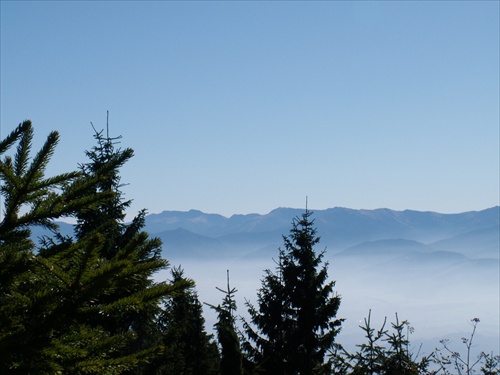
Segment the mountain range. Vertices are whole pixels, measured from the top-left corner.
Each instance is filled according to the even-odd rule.
[[[376,256],[381,257],[408,256],[412,254],[432,254],[441,258],[447,256],[450,260],[453,254],[458,254],[469,259],[500,259],[500,207],[496,206],[485,210],[451,214],[407,210],[397,211],[388,209],[360,210],[337,207],[323,210],[314,210],[311,216],[317,229],[317,233],[321,238],[320,245],[329,256],[336,255],[343,257]],[[266,214],[250,214],[227,217],[217,214],[208,214],[197,210],[183,211],[164,211],[160,213],[147,215],[145,229],[150,235],[162,239],[164,256],[171,261],[188,258],[207,259],[249,259],[270,258],[276,255],[278,249],[283,243],[283,235],[288,235],[294,219],[299,217],[305,210],[290,208],[277,208]],[[71,235],[72,225],[65,223],[58,223],[63,234]],[[36,238],[47,233],[39,228],[32,228],[32,237]]]
[[[393,254],[406,252],[433,253],[457,253],[472,259],[488,258],[498,259],[500,250],[500,206],[487,209],[454,214],[445,214],[407,210],[403,211],[396,211],[388,209],[360,210],[344,208],[335,208],[313,211],[312,217],[321,239],[320,245],[326,248],[330,255],[337,254],[344,256]],[[283,242],[281,237],[289,233],[293,219],[299,217],[304,211],[299,209],[285,208],[278,208],[265,215],[256,214],[234,215],[228,218],[217,214],[208,214],[197,210],[183,211],[165,211],[147,216],[145,229],[153,236],[159,237],[163,240],[166,259],[191,257],[202,258],[254,258],[274,256]]]

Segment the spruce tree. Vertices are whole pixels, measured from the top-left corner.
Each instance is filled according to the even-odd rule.
[[[159,321],[164,349],[163,356],[150,367],[149,373],[161,375],[175,375],[179,374],[192,375],[205,375],[218,374],[219,362],[219,356],[217,346],[210,335],[205,331],[205,320],[202,315],[203,309],[193,285],[191,288],[178,292],[171,299],[167,300],[161,313]],[[171,271],[172,276],[171,285],[189,282],[184,276],[184,271],[179,267],[174,267]]]
[[[315,247],[319,242],[313,222],[310,218],[312,213],[307,210],[302,216],[293,220],[289,236],[284,236],[284,249],[279,249],[279,260],[276,273],[266,270],[261,289],[258,293],[258,309],[248,302],[251,321],[244,324],[247,337],[245,348],[260,370],[267,374],[313,374],[327,371],[324,359],[326,353],[334,344],[335,337],[339,331],[342,319],[335,319],[340,303],[340,296],[336,295],[333,290],[335,284],[332,280],[328,283],[327,264],[322,262],[324,251],[316,254]]]
[[[385,339],[389,345],[386,356],[383,361],[381,374],[388,375],[418,375],[425,371],[428,363],[428,361],[425,357],[420,364],[415,362],[410,352],[408,334],[404,333],[407,329],[410,333],[413,329],[406,320],[400,322],[397,313],[396,315],[396,321],[391,324],[393,331],[392,333],[386,333],[386,337]]]
[[[94,128],[97,145],[85,153],[90,161],[79,166],[84,177],[99,175],[99,180],[95,187],[94,193],[107,193],[110,198],[85,210],[81,210],[77,214],[76,236],[80,239],[94,232],[104,235],[104,242],[99,255],[107,261],[126,259],[129,263],[128,276],[120,280],[112,292],[101,296],[100,303],[107,304],[116,300],[138,298],[137,303],[133,309],[125,309],[109,318],[97,316],[95,321],[109,331],[117,334],[131,331],[135,332],[136,339],[123,349],[123,354],[152,348],[161,349],[154,343],[160,343],[156,330],[156,318],[159,313],[159,304],[169,294],[155,293],[165,288],[165,284],[155,284],[152,279],[153,273],[168,266],[168,262],[161,258],[161,241],[157,238],[149,238],[148,234],[142,230],[145,224],[146,211],[142,210],[128,223],[124,222],[126,211],[132,201],[123,199],[121,180],[118,169],[133,156],[133,150],[129,148],[123,150],[115,147],[121,137],[110,138],[108,128],[105,136]],[[184,282],[168,286],[172,289],[188,287],[192,284]],[[114,163],[117,167],[103,172],[103,168],[110,163]]]
[[[365,336],[368,342],[357,345],[359,349],[355,354],[347,355],[348,359],[352,364],[350,366],[352,369],[351,375],[372,375],[379,374],[382,370],[386,355],[386,348],[381,344],[387,334],[385,327],[387,319],[385,318],[383,323],[380,329],[376,330],[371,326],[371,310],[370,310],[367,318],[364,319],[364,325],[359,327],[365,332]]]
[[[229,279],[229,271],[227,271],[227,289],[225,290],[217,287],[216,289],[225,294],[222,304],[217,306],[206,304],[217,312],[218,319],[214,326],[216,330],[219,345],[221,350],[220,375],[241,375],[243,370],[243,358],[240,345],[240,342],[236,327],[235,313],[237,308],[235,298],[236,288],[230,288]]]
[[[251,319],[251,323],[243,319],[243,326],[246,336],[242,344],[246,355],[249,360],[247,364],[247,368],[249,372],[257,372],[267,374],[284,374],[288,373],[285,349],[285,330],[287,315],[285,314],[286,304],[284,286],[281,276],[280,264],[277,268],[277,273],[274,273],[269,270],[265,270],[265,275],[262,281],[262,286],[257,293],[259,306],[259,309],[255,308],[248,300],[246,303]],[[280,259],[282,255],[282,251],[280,249]]]

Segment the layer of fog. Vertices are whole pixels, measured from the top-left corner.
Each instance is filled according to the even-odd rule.
[[[437,347],[441,347],[439,340],[448,338],[454,350],[462,352],[464,348],[460,337],[469,337],[472,329],[469,321],[476,317],[480,319],[475,340],[474,352],[500,353],[500,297],[499,262],[497,258],[479,262],[463,262],[440,264],[416,263],[412,260],[385,261],[380,259],[361,259],[327,254],[329,264],[328,268],[331,279],[336,281],[335,291],[343,298],[337,317],[346,319],[342,325],[342,330],[336,340],[350,350],[365,342],[363,331],[359,327],[371,309],[373,327],[379,329],[386,315],[388,319],[387,329],[394,320],[396,312],[400,320],[407,320],[415,330],[409,339],[416,353],[422,344],[421,354],[429,354]],[[224,295],[215,288],[227,289],[226,270],[230,270],[230,286],[237,289],[238,314],[248,319],[245,299],[257,305],[257,291],[260,287],[265,269],[274,269],[276,265],[272,259],[216,261],[189,259],[170,259],[172,266],[181,266],[185,272],[185,276],[194,279],[200,302],[215,305],[220,304]],[[207,306],[203,306],[207,329],[210,333],[217,314]],[[156,280],[170,280],[169,270],[156,275]]]

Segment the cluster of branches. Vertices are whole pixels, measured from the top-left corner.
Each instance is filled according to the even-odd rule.
[[[407,320],[400,321],[396,313],[395,322],[391,322],[391,330],[386,329],[387,321],[386,317],[380,328],[376,330],[371,324],[371,310],[360,328],[365,332],[366,343],[357,345],[358,350],[354,353],[349,353],[338,344],[330,353],[330,362],[332,366],[332,373],[338,374],[367,375],[383,374],[420,375],[470,375],[474,374],[493,375],[500,375],[500,356],[480,352],[473,359],[471,350],[474,337],[479,319],[475,318],[471,320],[473,328],[470,338],[462,338],[462,342],[466,345],[466,353],[464,357],[458,352],[452,351],[447,340],[441,340],[442,347],[426,356],[420,356],[421,345],[415,354],[411,347],[409,337],[415,330]]]
[[[4,201],[3,219],[0,223],[0,368],[1,374],[46,374],[50,373],[89,374],[109,374],[132,373],[144,368],[164,351],[161,341],[154,338],[156,318],[161,312],[161,304],[192,285],[190,280],[180,280],[171,283],[154,281],[152,275],[168,266],[168,262],[161,257],[161,242],[144,232],[145,211],[141,211],[130,223],[124,225],[125,210],[131,203],[122,199],[118,169],[134,155],[131,149],[114,149],[114,140],[96,131],[97,146],[87,153],[89,162],[80,166],[76,171],[46,178],[45,171],[60,137],[57,132],[50,133],[41,149],[31,158],[31,151],[34,130],[30,121],[24,121],[0,143],[0,167],[1,191]],[[73,236],[63,236],[53,220],[63,217],[75,218],[77,222]],[[42,226],[52,234],[43,236],[37,244],[29,237],[32,226]],[[13,155],[5,155],[11,148],[15,148]]]
[[[392,323],[392,331],[385,329],[386,321],[378,331],[371,328],[370,313],[363,327],[368,343],[359,345],[356,353],[350,354],[335,341],[343,320],[336,317],[342,298],[334,291],[335,283],[328,280],[328,264],[321,261],[325,253],[314,250],[319,241],[310,210],[293,220],[290,235],[283,236],[284,248],[280,248],[276,270],[265,270],[256,305],[246,301],[250,319],[236,318],[235,288],[227,284],[221,304],[209,306],[217,312],[216,337],[207,333],[194,281],[186,278],[181,267],[171,268],[171,281],[156,282],[152,276],[170,265],[161,255],[161,242],[143,231],[146,212],[141,210],[129,224],[124,223],[125,212],[131,203],[122,197],[119,170],[133,155],[133,150],[116,148],[117,139],[95,131],[96,146],[85,153],[89,160],[75,171],[46,178],[45,172],[59,139],[58,132],[52,132],[40,150],[31,158],[33,128],[30,121],[24,121],[0,143],[0,179],[4,208],[0,228],[0,373],[11,374],[211,374],[233,375],[244,374],[387,374],[474,374],[479,366],[482,374],[499,374],[499,357],[482,353],[474,360],[470,353],[478,319],[473,321],[473,334],[463,341],[467,349],[466,359],[452,350],[447,342],[430,356],[419,359],[411,353],[408,336],[412,329],[406,321]],[[63,235],[53,220],[65,217],[77,219],[72,236]],[[29,237],[32,226],[41,226],[51,231],[36,243]],[[436,364],[437,370],[428,370],[431,363]],[[6,155],[14,147],[13,155]]]

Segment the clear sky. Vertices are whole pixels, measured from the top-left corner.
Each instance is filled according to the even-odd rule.
[[[35,127],[37,149],[51,129],[61,132],[61,142],[53,158],[51,173],[69,171],[85,160],[84,151],[94,145],[91,123],[104,130],[109,109],[111,136],[123,135],[121,146],[134,148],[136,155],[121,171],[126,197],[134,199],[131,214],[145,207],[150,212],[197,209],[225,215],[268,212],[277,207],[304,208],[306,195],[313,210],[333,207],[410,209],[450,213],[484,209],[499,204],[499,1],[329,2],[189,2],[1,1],[1,126],[2,138],[24,119],[31,119]]]

